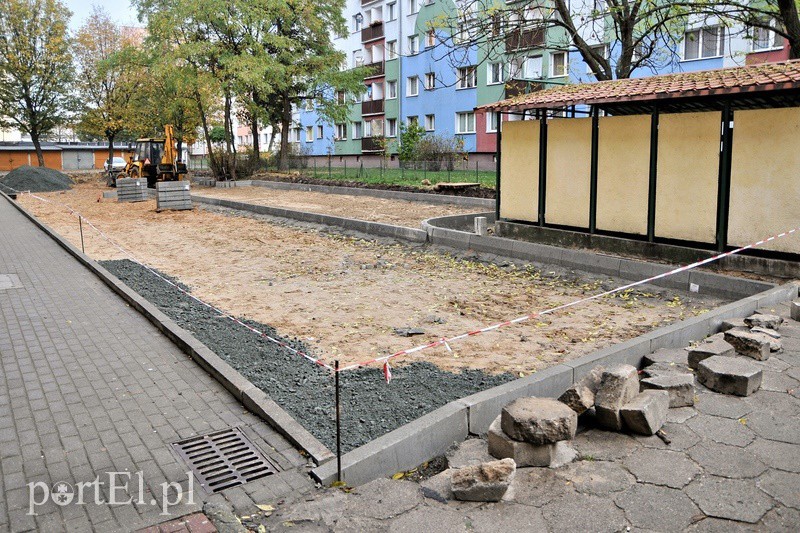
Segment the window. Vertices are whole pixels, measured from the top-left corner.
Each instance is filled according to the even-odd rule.
[[[390,3],[386,5],[387,9],[387,21],[392,21],[396,19],[396,3]]]
[[[386,137],[396,137],[397,133],[397,119],[392,118],[386,120]]]
[[[408,116],[406,120],[407,126],[417,126],[418,124],[418,116]]]
[[[486,133],[492,133],[497,132],[500,120],[500,112],[494,112],[490,111],[486,113]]]
[[[473,112],[461,112],[456,114],[456,134],[462,134],[475,133],[475,118]]]
[[[782,48],[784,39],[782,36],[768,29],[759,27],[752,27],[752,50],[757,51],[768,50],[778,48]],[[773,26],[777,26],[777,22],[774,20],[762,20],[763,23]]]
[[[306,142],[313,142],[313,126],[307,126],[306,129]]]
[[[386,43],[386,59],[388,60],[397,59],[397,41],[393,40]]]
[[[346,124],[342,123],[338,123],[340,124],[336,124],[336,133],[335,140],[339,140],[342,141],[347,139],[347,131]]]
[[[595,52],[605,59],[608,59],[608,54],[609,50],[607,45],[602,44],[600,45],[590,46],[591,50]],[[595,74],[591,67],[587,63],[586,72],[588,74]]]
[[[416,55],[419,51],[419,40],[417,35],[413,35],[408,37],[408,47],[409,55]]]
[[[345,104],[346,100],[346,95],[345,91],[337,91],[336,94],[336,98],[337,104]]]
[[[497,62],[489,64],[488,73],[488,84],[498,84],[504,82],[504,64],[501,62]]]
[[[428,131],[434,131],[435,129],[435,115],[433,114],[429,114],[425,115],[425,130]]]
[[[363,136],[366,137],[372,137],[372,122],[368,120],[368,121],[364,122],[363,125]]]
[[[542,56],[531,56],[524,59],[524,75],[526,79],[538,80],[543,78],[542,73]]]
[[[269,133],[264,133],[263,136],[263,143],[268,144],[269,142]]]
[[[355,139],[360,139],[362,136],[362,122],[353,122],[352,125],[352,131],[353,133],[352,138]]]
[[[393,99],[397,98],[397,80],[391,80],[386,82],[386,99]]]
[[[359,13],[358,13],[352,17],[353,19],[353,24],[352,24],[354,33],[355,32],[360,32],[363,26],[363,15]]]
[[[301,128],[296,126],[293,130],[294,136],[294,142],[298,143],[300,142],[301,132]]]
[[[359,48],[359,50],[354,50],[352,53],[352,60],[353,68],[363,66],[364,62],[363,59],[362,52]]]
[[[429,47],[434,47],[436,44],[436,35],[435,30],[429,30],[426,34],[426,47],[431,48]]]
[[[360,103],[362,102],[363,94],[359,93],[354,93],[353,96],[353,103]]]
[[[419,5],[418,0],[408,0],[409,15],[410,14],[414,14],[418,13],[419,9]]]
[[[685,35],[684,60],[688,60],[713,57],[724,55],[725,50],[724,46],[725,34],[725,29],[721,26],[716,27],[709,27],[686,32]]]
[[[559,52],[557,53],[552,53],[550,57],[551,69],[551,77],[563,77],[567,75],[567,62],[566,57],[567,57],[565,52]]]
[[[324,137],[324,129],[322,125],[318,125],[317,128],[317,139],[323,139]]]
[[[458,68],[458,83],[457,87],[460,89],[470,88],[474,88],[477,83],[477,70],[475,66],[469,66],[471,67]]]
[[[417,96],[419,91],[419,87],[418,86],[419,82],[419,78],[416,76],[412,76],[407,78],[407,96]]]
[[[425,74],[425,89],[430,90],[435,89],[436,84],[436,80],[435,73],[431,72]]]

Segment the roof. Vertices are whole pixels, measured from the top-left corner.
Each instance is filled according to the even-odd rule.
[[[618,107],[626,113],[642,112],[645,103],[651,110],[654,103],[667,102],[674,105],[682,101],[698,103],[702,101],[719,100],[723,97],[747,99],[763,103],[754,107],[769,107],[772,97],[788,92],[792,92],[791,102],[800,101],[800,59],[772,63],[766,63],[714,70],[680,73],[570,85],[528,93],[479,107],[490,110],[517,110],[566,107],[576,105],[593,105],[610,108]],[[775,101],[773,105],[794,105]]]
[[[0,151],[34,151],[36,146],[31,142],[23,142],[0,142]],[[55,145],[47,143],[41,143],[41,147],[42,151],[59,151],[62,149]]]

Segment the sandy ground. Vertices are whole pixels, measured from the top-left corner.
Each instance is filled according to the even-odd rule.
[[[456,258],[425,247],[383,244],[248,217],[205,210],[155,213],[155,200],[130,205],[102,198],[103,188],[85,182],[71,191],[42,195],[57,202],[70,205],[143,262],[177,278],[191,287],[194,294],[233,314],[273,325],[281,334],[302,339],[320,356],[350,364],[574,300],[601,291],[601,281],[571,281],[529,268],[503,266]],[[711,300],[691,300],[687,294],[632,292],[587,303],[560,313],[453,344],[451,352],[439,347],[404,359],[432,361],[443,369],[478,368],[491,372],[508,371],[522,375],[633,337],[657,327],[699,313],[719,302]],[[23,195],[19,202],[79,247],[78,220],[61,205],[45,203]],[[84,224],[86,252],[95,259],[119,259],[127,257]],[[406,339],[395,334],[393,327],[422,327],[426,334]],[[604,286],[617,286],[606,280]]]
[[[473,207],[463,207],[367,197],[299,191],[275,190],[259,187],[226,188],[209,188],[195,189],[194,194],[211,197],[245,202],[249,203],[331,215],[416,228],[420,227],[422,221],[427,218],[476,212],[481,210]]]

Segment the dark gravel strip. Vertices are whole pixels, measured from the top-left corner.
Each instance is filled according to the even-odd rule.
[[[136,263],[126,260],[100,262],[103,266],[201,341],[280,405],[330,449],[335,451],[335,433],[333,377],[330,373],[267,341],[261,339],[245,328],[218,315],[185,295]],[[342,448],[347,452],[399,427],[458,398],[513,380],[514,376],[510,374],[492,376],[476,370],[454,373],[441,370],[431,363],[414,362],[395,369],[392,382],[386,385],[380,368],[365,368],[341,374],[342,398]],[[276,338],[280,338],[277,332],[269,326],[255,322],[247,322]],[[291,346],[311,353],[299,340],[283,338]]]

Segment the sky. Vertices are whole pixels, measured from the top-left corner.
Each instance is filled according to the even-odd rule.
[[[94,5],[104,8],[116,22],[123,25],[140,26],[137,19],[136,10],[130,6],[129,0],[62,0],[73,14],[70,23],[70,29],[75,30],[79,28],[91,13]]]

